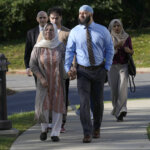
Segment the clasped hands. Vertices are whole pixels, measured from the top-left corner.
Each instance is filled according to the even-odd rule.
[[[67,73],[70,79],[70,80],[74,80],[76,77],[76,68],[75,67],[71,67],[71,68],[68,73]]]
[[[117,50],[122,47],[123,47],[124,43],[124,41],[122,41],[118,42],[118,43],[115,47]],[[131,51],[128,47],[124,47],[124,51],[127,53],[129,53],[133,54],[132,49]]]
[[[43,76],[41,74],[37,73],[36,75],[38,79],[39,78],[42,85],[42,86],[46,88],[47,86],[48,88],[48,83],[47,82]],[[74,80],[76,77],[76,68],[75,67],[71,67],[70,71],[68,73],[69,78],[72,80]]]

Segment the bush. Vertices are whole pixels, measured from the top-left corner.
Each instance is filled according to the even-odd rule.
[[[7,39],[16,38],[20,37],[24,35],[24,33],[27,29],[28,22],[26,20],[26,15],[25,15],[27,10],[33,6],[33,4],[34,0],[1,0],[0,3],[0,39]],[[32,27],[32,23],[31,21],[31,25]],[[31,9],[30,12],[32,12]]]
[[[35,19],[38,12],[39,11],[43,10],[47,12],[48,8],[55,6],[58,6],[64,9],[63,16],[63,24],[69,28],[71,28],[78,24],[78,19],[77,19],[79,7],[84,4],[88,4],[92,6],[94,9],[94,14],[95,12],[94,18],[98,23],[107,24],[108,22],[111,18],[109,17],[113,17],[118,9],[116,9],[116,7],[114,12],[114,7],[118,6],[120,0],[116,0],[115,5],[114,4],[111,0],[94,0],[96,1],[90,0],[86,0],[82,1],[76,0],[47,0],[1,0],[0,3],[0,40],[7,39],[15,39],[25,37],[28,30],[37,25],[36,19]]]
[[[150,23],[150,13],[149,9],[150,5],[150,1],[144,0],[129,0],[131,1],[123,0],[85,0],[83,1],[77,0],[25,0],[0,0],[0,40],[16,39],[19,38],[26,37],[27,30],[31,29],[32,28],[37,25],[36,18],[37,13],[42,10],[47,12],[47,11],[50,7],[57,6],[61,7],[64,11],[63,12],[63,25],[71,29],[73,27],[78,24],[78,11],[80,6],[84,4],[87,4],[93,7],[94,11],[94,18],[95,22],[105,25],[107,27],[112,19],[117,18],[121,19],[125,28],[130,28],[134,29],[137,28],[148,27]]]

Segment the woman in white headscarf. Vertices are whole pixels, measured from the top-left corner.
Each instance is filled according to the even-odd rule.
[[[112,103],[113,107],[112,114],[113,115],[117,118],[117,121],[123,121],[123,117],[125,117],[127,113],[127,104],[128,86],[128,68],[127,64],[128,60],[128,56],[126,55],[131,54],[131,56],[134,52],[132,48],[132,44],[130,36],[124,31],[123,26],[120,20],[118,19],[113,19],[110,23],[108,28],[111,34],[113,40],[115,53],[112,66],[108,74],[110,87],[111,87]]]
[[[38,43],[34,46],[31,56],[30,61],[30,67],[32,71],[37,77],[37,87],[36,91],[35,110],[35,116],[39,123],[41,123],[41,127],[42,133],[41,131],[40,139],[43,141],[47,139],[47,131],[50,115],[52,112],[52,126],[51,137],[52,141],[59,141],[59,137],[62,121],[62,115],[65,111],[64,102],[65,97],[64,86],[64,82],[65,75],[63,62],[65,53],[65,48],[63,44],[58,39],[58,34],[56,25],[52,24],[53,23],[48,23],[45,27],[43,32],[43,36],[44,38]]]

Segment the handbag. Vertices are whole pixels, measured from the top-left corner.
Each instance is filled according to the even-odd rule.
[[[131,54],[128,54],[128,70],[129,78],[130,90],[133,94],[135,92],[136,88],[134,81],[134,79],[136,75],[136,68],[133,58]],[[133,88],[132,86],[133,83]]]

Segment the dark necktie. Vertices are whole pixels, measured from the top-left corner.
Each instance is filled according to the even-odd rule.
[[[90,64],[93,65],[95,64],[95,60],[92,48],[92,44],[91,37],[88,27],[86,28],[87,40],[87,45],[89,57]]]

